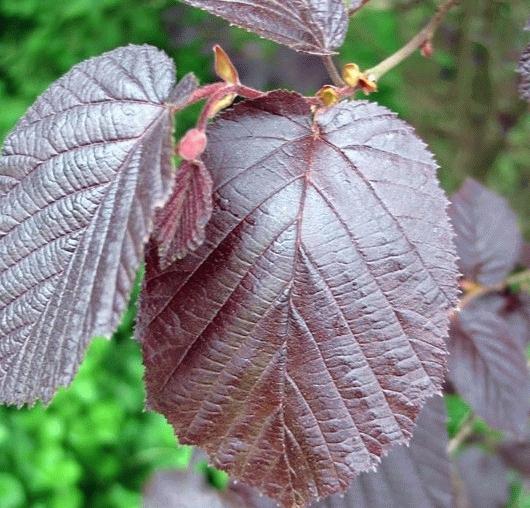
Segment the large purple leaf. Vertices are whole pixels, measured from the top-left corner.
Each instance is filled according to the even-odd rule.
[[[214,210],[203,246],[166,270],[160,269],[156,245],[149,251],[137,333],[143,342],[149,403],[169,418],[182,442],[197,444],[208,451],[215,464],[288,506],[304,506],[308,501],[346,489],[355,474],[371,469],[392,445],[408,441],[417,415],[426,398],[440,391],[445,365],[445,342],[449,309],[456,303],[456,264],[443,194],[438,186],[432,157],[407,125],[386,109],[369,102],[344,102],[313,119],[309,105],[299,95],[277,91],[261,99],[242,103],[220,117],[209,130],[209,143],[204,160],[214,179]]]
[[[175,70],[172,61],[158,49],[147,46],[128,46],[110,52],[77,65],[48,89],[29,110],[5,141],[0,166],[0,400],[12,404],[32,403],[37,399],[49,401],[58,387],[71,381],[91,336],[111,333],[126,305],[136,271],[143,257],[143,243],[150,232],[155,208],[165,201],[172,175],[170,160],[172,121],[170,111],[163,103],[173,87]]]
[[[456,508],[504,508],[508,500],[508,489],[507,468],[499,457],[487,454],[478,448],[468,448],[458,457],[456,479],[457,490],[456,499]]]
[[[469,279],[490,286],[501,283],[515,266],[519,259],[522,246],[522,239],[518,226],[516,216],[504,199],[472,179],[468,179],[457,193],[452,196],[449,212],[456,234],[455,241],[459,258],[459,264],[464,276]]]
[[[164,207],[156,214],[154,233],[158,246],[161,266],[165,268],[176,260],[184,257],[190,250],[194,250],[203,243],[205,227],[211,215],[212,209],[212,181],[209,173],[202,162],[183,161],[178,170],[176,183],[171,196]]]
[[[391,450],[388,456],[384,457],[376,472],[363,473],[354,481],[349,491],[343,496],[336,495],[317,504],[314,508],[406,508],[410,507],[433,508],[448,508],[452,506],[451,464],[446,451],[448,442],[446,427],[446,412],[443,397],[435,397],[427,402],[420,415],[409,447],[401,446]]]
[[[189,0],[182,0],[187,4],[201,8],[213,14],[221,17],[236,25],[256,33],[271,40],[288,46],[295,50],[315,54],[329,54],[342,45],[346,34],[348,23],[348,18],[343,0]]]
[[[516,433],[524,432],[530,408],[530,385],[524,344],[509,321],[502,316],[505,306],[505,300],[502,296],[494,294],[471,301],[454,320],[450,335],[449,348],[451,353],[449,361],[449,378],[461,396],[469,402],[477,414],[494,427]]]

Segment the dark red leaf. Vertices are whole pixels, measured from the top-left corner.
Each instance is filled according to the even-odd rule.
[[[400,446],[391,450],[388,456],[384,457],[376,472],[363,473],[356,479],[348,492],[344,495],[335,495],[312,506],[316,508],[403,508],[407,507],[442,508],[451,506],[452,490],[450,468],[450,462],[446,452],[448,441],[446,429],[446,413],[443,398],[436,397],[429,400],[422,410],[416,425],[410,447]],[[157,473],[148,488],[149,496],[145,508],[172,508],[211,505],[190,502],[189,493],[193,492],[195,497],[206,492],[211,496],[211,487],[206,486],[197,475],[178,473]],[[222,493],[216,492],[217,497],[213,506],[217,506],[220,498],[224,504],[219,506],[234,508],[275,508],[276,504],[253,489],[240,484],[231,484],[227,492]],[[186,478],[190,483],[182,485]],[[156,499],[158,504],[152,503]]]
[[[150,232],[155,208],[162,205],[170,188],[172,173],[170,162],[172,118],[164,102],[174,85],[174,65],[165,54],[150,46],[127,46],[79,64],[49,88],[29,110],[6,140],[0,164],[0,400],[12,404],[32,403],[37,399],[49,401],[58,387],[70,383],[91,336],[111,334],[127,303],[137,269],[143,258],[143,245]]]
[[[488,295],[470,302],[454,320],[450,336],[449,378],[461,396],[469,402],[477,414],[494,427],[516,433],[524,432],[530,407],[530,383],[526,361],[525,348],[506,320],[501,315],[505,305],[505,299],[499,295]]]
[[[464,276],[469,279],[488,286],[502,283],[506,277],[513,269],[518,261],[522,244],[522,239],[518,226],[516,216],[504,199],[472,179],[468,179],[457,193],[453,195],[449,210],[449,214],[456,232],[455,242],[460,259],[459,264]]]
[[[161,266],[165,268],[176,260],[184,257],[189,251],[194,250],[203,243],[205,227],[211,215],[212,209],[212,181],[209,173],[202,162],[192,162],[184,161],[179,167],[176,177],[176,183],[172,194],[164,208],[158,212],[155,221],[154,235],[157,241]]]
[[[198,7],[227,20],[231,23],[256,33],[263,37],[288,46],[297,51],[315,54],[329,54],[342,45],[347,31],[348,19],[343,0],[246,0],[242,2],[238,0],[182,0],[187,4]]]
[[[503,462],[497,456],[488,455],[478,448],[468,448],[458,457],[457,496],[457,507],[474,508],[500,508],[505,507],[508,499],[508,491],[507,470]]]
[[[243,102],[221,116],[209,129],[209,143],[204,160],[214,179],[214,210],[203,245],[181,261],[162,271],[154,248],[149,252],[137,334],[143,341],[149,402],[170,420],[182,442],[197,444],[208,451],[215,464],[291,508],[347,488],[355,474],[371,469],[392,445],[409,441],[416,416],[427,397],[440,391],[445,369],[445,341],[449,310],[456,303],[456,264],[443,194],[437,183],[432,157],[410,127],[385,108],[364,101],[344,102],[318,115],[315,123],[306,100],[295,94],[278,91],[258,100]]]
[[[353,482],[352,486],[345,496],[336,495],[316,505],[314,508],[450,508],[452,499],[451,466],[446,450],[448,442],[446,427],[446,412],[443,398],[435,397],[427,402],[420,415],[409,447],[402,446],[392,449],[387,457],[384,457],[376,472],[363,473]]]

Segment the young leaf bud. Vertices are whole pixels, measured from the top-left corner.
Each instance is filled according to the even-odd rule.
[[[336,87],[329,85],[325,85],[318,91],[316,95],[326,107],[332,106],[337,103],[340,99],[340,94]]]
[[[213,49],[214,49],[215,59],[215,71],[218,77],[224,81],[229,84],[239,84],[239,77],[238,73],[229,56],[219,45],[215,45]]]
[[[378,88],[376,82],[368,77],[364,74],[361,74],[358,84],[365,94],[368,95],[371,93],[376,92]]]
[[[179,142],[178,147],[178,155],[184,159],[190,161],[197,160],[204,151],[207,145],[207,139],[204,132],[196,128],[195,128],[188,131]]]
[[[342,72],[342,76],[345,83],[349,86],[355,88],[358,84],[360,78],[362,74],[360,70],[358,65],[354,63],[349,63],[343,66]]]
[[[208,114],[208,118],[212,118],[218,113],[222,110],[230,106],[236,98],[237,94],[231,93],[216,101],[211,104]]]
[[[426,58],[428,58],[432,57],[433,53],[433,47],[432,42],[431,40],[427,40],[421,45],[420,50],[422,56]]]

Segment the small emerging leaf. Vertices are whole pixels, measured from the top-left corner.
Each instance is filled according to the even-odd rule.
[[[218,45],[214,45],[215,61],[215,69],[217,76],[221,78],[224,81],[229,84],[235,84],[239,83],[239,78],[238,73],[230,58],[226,52]]]
[[[196,77],[193,73],[188,73],[182,78],[174,88],[171,93],[168,100],[178,109],[184,107],[198,87],[199,83]]]
[[[185,257],[189,251],[194,250],[204,242],[204,230],[212,211],[212,182],[209,172],[200,161],[192,162],[184,161],[180,166],[176,175],[176,183],[172,194],[165,206],[157,213],[155,222],[154,235],[157,241],[161,266],[164,268],[176,260]]]
[[[236,93],[231,93],[216,101],[211,105],[208,116],[211,118],[215,117],[218,113],[232,105],[237,95]]]

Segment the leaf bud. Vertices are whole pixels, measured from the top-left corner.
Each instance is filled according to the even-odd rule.
[[[345,83],[350,87],[355,88],[358,84],[359,80],[362,75],[358,65],[354,63],[349,63],[343,66],[342,73],[342,77]]]
[[[219,45],[215,45],[213,49],[214,49],[215,59],[215,71],[218,77],[227,83],[233,85],[239,83],[239,77],[238,73],[229,56]]]
[[[326,107],[331,106],[339,102],[340,98],[340,94],[337,88],[333,86],[329,85],[325,85],[318,91],[316,95]]]
[[[190,130],[183,136],[178,145],[178,155],[184,159],[190,161],[197,160],[204,151],[207,145],[207,138],[205,132],[196,128]]]

